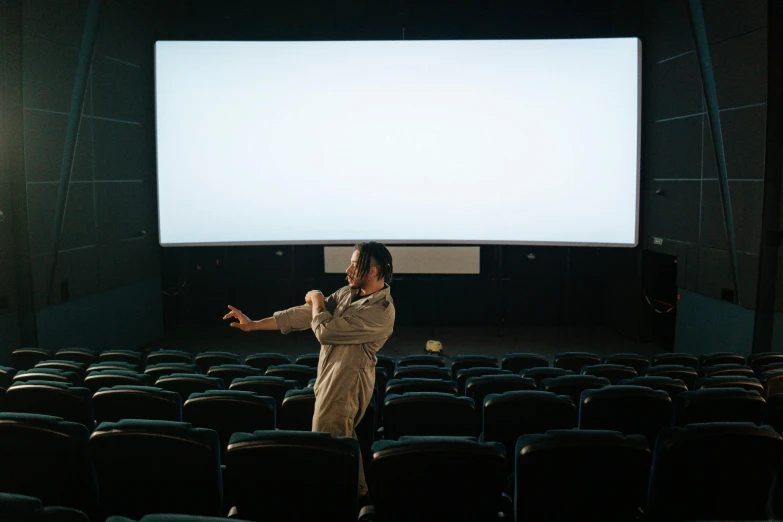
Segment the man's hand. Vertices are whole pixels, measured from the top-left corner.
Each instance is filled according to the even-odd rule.
[[[325,299],[321,291],[316,290],[312,290],[306,294],[305,298],[306,304],[316,307],[320,306],[323,307]]]
[[[231,322],[229,327],[238,328],[243,331],[247,332],[253,330],[253,322],[244,314],[241,311],[230,305],[227,306],[230,310],[223,318],[224,320],[237,319],[238,322]]]

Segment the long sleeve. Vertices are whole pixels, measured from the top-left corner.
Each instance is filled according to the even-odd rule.
[[[394,306],[389,302],[385,300],[359,310],[355,313],[339,317],[335,317],[328,309],[312,318],[311,327],[316,337],[322,345],[341,345],[362,344],[372,342],[384,341],[391,335],[394,322]]]
[[[312,314],[312,307],[307,304],[290,308],[286,310],[275,312],[273,315],[282,334],[286,334],[292,331],[300,331],[309,329],[311,324]]]

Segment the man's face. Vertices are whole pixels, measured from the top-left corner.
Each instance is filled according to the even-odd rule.
[[[346,269],[347,279],[350,288],[362,288],[369,282],[371,277],[375,277],[377,269],[374,262],[371,259],[371,266],[367,273],[361,277],[357,277],[358,271],[357,266],[360,254],[359,250],[354,250],[349,267]]]

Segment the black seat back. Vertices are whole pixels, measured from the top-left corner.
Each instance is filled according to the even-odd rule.
[[[559,368],[570,370],[574,372],[574,374],[580,374],[582,367],[596,365],[601,363],[601,358],[595,354],[587,352],[565,352],[554,355],[553,366]]]
[[[123,385],[140,386],[148,386],[153,384],[152,379],[147,375],[130,371],[120,370],[104,370],[91,372],[84,378],[84,387],[88,389],[93,393],[97,392],[100,388],[106,388]]]
[[[606,377],[613,384],[617,384],[620,380],[629,379],[639,376],[637,372],[633,367],[616,364],[599,364],[597,365],[582,367],[582,375],[593,375],[601,377]]]
[[[579,429],[589,429],[618,431],[626,435],[643,434],[652,448],[660,430],[670,425],[672,417],[672,400],[665,391],[637,386],[616,385],[600,389],[587,390],[582,393],[579,417]]]
[[[745,365],[745,357],[736,353],[724,352],[716,352],[718,353],[704,354],[699,357],[699,368],[703,368],[716,365],[730,364]]]
[[[264,371],[270,366],[285,365],[292,363],[291,357],[287,355],[279,353],[255,353],[245,357],[245,364],[258,368]]]
[[[36,348],[20,348],[13,351],[11,355],[12,367],[16,368],[19,371],[32,369],[37,364],[42,361],[51,359],[52,355],[52,351]]]
[[[404,437],[398,441],[386,440],[376,442],[372,447],[373,457],[367,469],[368,486],[372,494],[377,522],[407,521],[412,522],[480,522],[496,520],[507,467],[505,453],[501,445],[494,443],[479,443],[465,438],[439,437]]]
[[[278,415],[282,407],[282,403],[286,393],[290,390],[299,389],[299,383],[294,380],[287,380],[282,377],[264,376],[254,376],[242,378],[234,379],[230,387],[231,390],[250,391],[255,393],[260,396],[265,396],[274,398]]]
[[[219,517],[222,513],[222,484],[218,438],[217,433],[212,430],[193,428],[187,423],[160,421],[124,420],[118,423],[101,423],[90,438],[90,447],[98,478],[102,505],[105,515],[119,515],[137,519],[148,513],[176,513]]]
[[[766,402],[759,393],[738,388],[705,388],[697,390],[681,393],[674,399],[673,426],[684,426],[695,423],[728,422],[748,422],[756,424],[761,424],[765,416]]]
[[[65,348],[57,351],[54,356],[54,359],[78,362],[88,366],[97,361],[98,357],[95,351],[84,348]]]
[[[126,419],[139,419],[169,421],[181,421],[181,399],[179,394],[154,387],[138,386],[116,386],[112,388],[102,389],[93,394],[93,405],[96,422],[116,422]]]
[[[635,520],[644,506],[652,455],[646,440],[642,435],[625,435],[611,431],[554,430],[545,434],[527,435],[518,438],[515,451],[515,508],[516,520],[582,520],[623,521]]]
[[[520,376],[532,378],[535,381],[538,388],[541,388],[541,382],[546,379],[553,378],[565,375],[574,375],[573,371],[561,368],[547,367],[537,367],[520,371]]]
[[[657,354],[653,357],[652,366],[669,365],[692,367],[694,370],[698,368],[699,361],[698,357],[692,354],[680,353],[664,353],[662,354]]]
[[[346,437],[333,437],[324,433],[277,431],[260,431],[255,433],[237,433],[232,436],[225,459],[226,467],[226,492],[242,517],[251,520],[277,521],[296,520],[318,522],[348,522],[357,520],[359,445],[356,440]]]
[[[279,414],[277,423],[280,430],[297,431],[311,431],[315,405],[315,395],[312,388],[303,388],[305,389],[290,390],[285,394]]]
[[[766,506],[770,487],[783,459],[783,438],[768,426],[759,427],[749,423],[708,423],[679,428],[668,428],[661,431],[656,445],[648,495],[648,512],[651,520],[659,521],[712,520],[766,520]]]
[[[295,360],[295,364],[317,368],[319,364],[320,354],[318,353],[309,353],[297,356]]]
[[[581,393],[585,390],[602,388],[611,385],[610,381],[606,378],[589,375],[566,375],[550,379],[545,379],[541,384],[540,389],[562,395],[569,395],[577,406],[581,400]]]
[[[223,389],[224,384],[222,379],[217,377],[211,377],[207,375],[197,374],[184,374],[175,373],[158,378],[155,382],[155,387],[177,393],[180,397],[183,404],[193,393],[203,393],[209,390],[214,390]]]
[[[439,355],[425,354],[417,354],[400,357],[397,363],[397,367],[414,366],[427,366],[444,367],[446,366],[444,360]]]
[[[456,395],[458,390],[456,382],[437,379],[411,378],[405,378],[403,379],[391,379],[387,384],[385,394],[392,394],[401,395],[405,393],[418,392],[429,392],[448,393]]]
[[[664,376],[640,376],[635,378],[619,381],[618,385],[631,385],[647,387],[657,390],[661,390],[665,391],[673,398],[685,391],[689,390],[682,380]]]
[[[283,378],[289,380],[294,380],[298,382],[301,388],[306,388],[310,380],[310,379],[317,376],[317,369],[309,366],[289,364],[269,366],[263,375],[283,377]]]
[[[466,395],[466,384],[468,379],[473,377],[489,375],[513,375],[510,371],[501,369],[498,367],[473,367],[456,371],[456,380],[458,388],[458,395]]]
[[[29,414],[9,413],[0,413],[0,461],[2,465],[0,476],[0,491],[32,496],[41,500],[45,505],[70,507],[83,511],[98,521],[98,491],[88,446],[89,432],[84,425],[65,421],[56,417]]]
[[[213,366],[208,370],[208,375],[212,377],[217,377],[222,379],[224,384],[224,388],[228,389],[233,381],[234,379],[255,376],[263,376],[263,371],[257,368],[248,365],[232,364],[222,365]]]
[[[649,359],[644,355],[632,353],[619,353],[617,354],[613,354],[603,357],[602,362],[608,364],[616,364],[625,366],[629,366],[635,369],[639,375],[643,374],[650,365]]]
[[[196,354],[195,359],[195,363],[199,366],[201,373],[206,374],[211,367],[215,366],[231,364],[241,364],[241,359],[239,355],[230,352],[220,351],[209,351]]]
[[[276,408],[274,399],[267,397],[262,397],[248,391],[226,390],[210,390],[203,393],[192,394],[183,405],[183,420],[196,427],[211,429],[217,432],[223,453],[232,435],[237,432],[253,432],[259,430],[274,430],[276,426]]]
[[[177,350],[164,349],[151,352],[147,355],[146,362],[146,366],[169,363],[192,364],[193,362],[193,355],[187,351]]]
[[[739,388],[758,392],[763,398],[764,394],[764,387],[759,380],[754,377],[750,377],[739,375],[720,375],[716,376],[697,379],[695,389],[708,388],[728,388],[726,387]]]
[[[490,394],[484,399],[482,436],[484,441],[502,443],[506,449],[507,454],[513,456],[517,439],[523,435],[544,433],[549,430],[577,428],[578,422],[578,410],[571,397],[542,391],[513,391],[500,394]]]
[[[672,378],[682,380],[689,390],[693,390],[695,387],[695,382],[698,377],[698,373],[696,369],[690,366],[680,365],[672,365],[658,364],[647,369],[647,376],[663,376]]]
[[[444,393],[420,392],[401,395],[387,395],[384,407],[384,437],[393,440],[405,435],[418,436],[477,436],[476,410],[472,399],[465,397],[458,397]]]
[[[74,387],[64,383],[45,381],[29,381],[17,383],[6,391],[6,408],[11,412],[47,415],[61,418],[66,421],[82,424],[90,431],[95,427],[92,404],[92,394],[88,388]]]
[[[452,379],[452,374],[450,370],[444,368],[440,368],[432,366],[418,365],[410,365],[396,368],[393,378],[396,379],[419,378],[432,379],[438,379],[448,381],[455,380],[457,379]]]
[[[549,359],[545,355],[526,353],[513,353],[504,355],[501,359],[501,369],[508,370],[518,375],[521,371],[532,368],[549,366]]]
[[[144,362],[143,354],[140,352],[129,350],[105,350],[99,354],[98,358],[99,362],[126,362],[141,367]]]
[[[457,355],[452,358],[451,373],[451,380],[457,381],[457,376],[459,371],[466,369],[478,367],[489,368],[500,368],[497,357],[475,354],[467,354],[465,355]]]

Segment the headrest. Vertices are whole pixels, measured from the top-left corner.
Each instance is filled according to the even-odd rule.
[[[558,395],[553,392],[537,390],[519,390],[517,391],[510,391],[502,393],[495,393],[487,395],[484,400],[485,408],[488,404],[495,405],[506,403],[515,404],[523,402],[534,402],[567,403],[571,406],[574,407],[573,399],[567,395]]]

